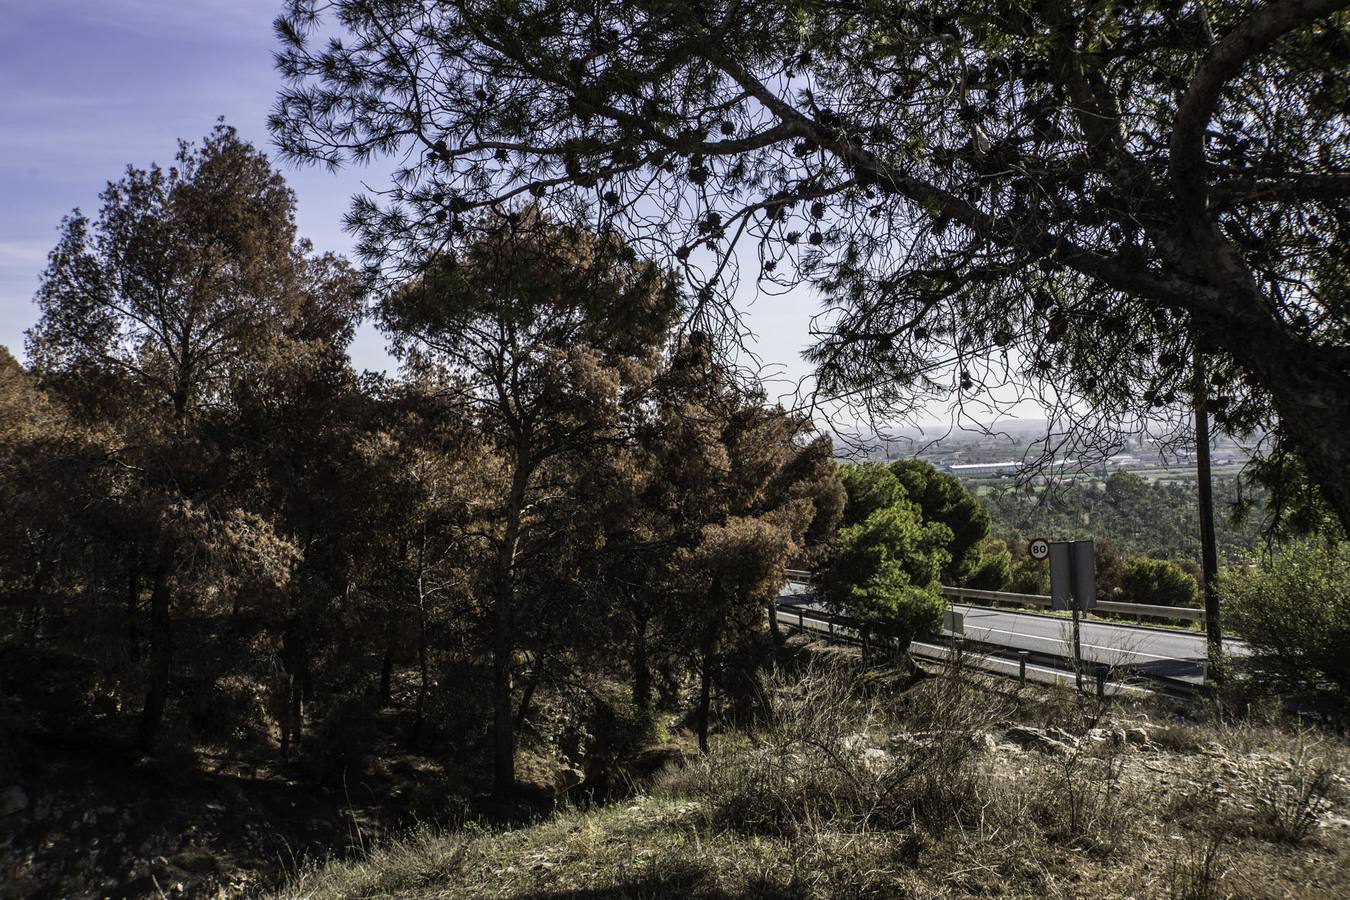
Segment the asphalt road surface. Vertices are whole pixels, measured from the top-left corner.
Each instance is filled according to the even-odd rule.
[[[1205,638],[1200,634],[1084,621],[1081,626],[1080,645],[1084,661],[1129,668],[1142,673],[1200,683],[1204,677],[1202,665],[1206,657]],[[1048,653],[1066,657],[1072,655],[1072,624],[1070,619],[953,604],[952,608],[964,615],[964,633],[968,639],[1018,650]]]
[[[1080,640],[1084,661],[1128,668],[1138,672],[1200,684],[1203,679],[1203,663],[1206,657],[1205,639],[1202,634],[1084,620]],[[1068,658],[1072,658],[1072,631],[1069,619],[953,603],[951,608],[964,616],[964,636],[969,640],[1016,650],[1025,650]],[[818,609],[808,586],[792,583],[787,586],[778,602],[783,609]],[[1224,649],[1241,653],[1246,649],[1240,642],[1230,642]]]

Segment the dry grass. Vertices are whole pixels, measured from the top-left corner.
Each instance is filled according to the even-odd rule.
[[[527,898],[934,897],[1315,897],[1350,896],[1350,823],[1346,807],[1347,745],[1326,735],[1232,721],[1161,722],[1162,710],[1146,705],[1102,706],[1073,692],[1019,688],[954,669],[893,695],[839,667],[817,666],[775,686],[773,715],[752,735],[725,735],[710,755],[662,778],[650,795],[610,807],[565,811],[543,825],[511,831],[422,832],[375,850],[363,860],[308,869],[297,876],[283,898]]]
[[[1256,807],[1254,817],[1258,830],[1271,839],[1297,845],[1307,841],[1320,821],[1334,806],[1332,795],[1338,792],[1335,768],[1337,761],[1335,752],[1324,741],[1309,741],[1301,734],[1300,739],[1293,749],[1270,765],[1248,765],[1246,775],[1251,785]]]
[[[865,682],[850,675],[848,669],[819,664],[773,686],[773,710],[768,722],[740,752],[713,754],[667,776],[656,790],[661,797],[698,799],[707,813],[707,825],[747,833],[792,836],[808,831],[846,827],[861,832],[901,829],[920,822],[928,832],[938,833],[970,811],[977,792],[977,760],[988,747],[980,742],[985,709],[972,701],[972,684],[961,679],[922,684],[899,698],[869,694]]]

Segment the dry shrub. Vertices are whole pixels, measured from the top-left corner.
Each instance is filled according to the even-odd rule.
[[[1155,747],[1164,751],[1186,755],[1198,753],[1202,748],[1202,743],[1198,737],[1196,728],[1172,722],[1153,729],[1149,733],[1149,738]]]
[[[1082,745],[1053,759],[1026,785],[1028,807],[1049,838],[1076,846],[1110,851],[1127,835],[1136,798],[1122,778],[1124,763],[1123,751],[1112,743],[1089,748]]]
[[[1045,757],[1044,765],[1019,786],[1028,812],[1050,840],[1072,846],[1112,852],[1129,838],[1139,797],[1123,778],[1128,750],[1122,741],[1092,739],[1107,720],[1110,700],[1098,700],[1092,692],[1074,693],[1052,692],[1057,701],[1047,704],[1042,716],[1059,749]]]
[[[1247,773],[1256,807],[1254,816],[1257,833],[1270,839],[1295,845],[1303,843],[1310,835],[1320,819],[1332,806],[1332,792],[1335,786],[1333,765],[1317,745],[1300,739],[1292,749],[1288,757],[1271,766],[1259,767],[1249,764]]]
[[[749,746],[719,749],[665,779],[663,792],[706,800],[715,825],[758,834],[792,835],[845,824],[858,830],[907,828],[918,825],[938,833],[970,810],[979,790],[976,763],[986,745],[980,741],[979,724],[984,720],[966,694],[971,688],[963,678],[948,674],[929,680],[898,698],[869,696],[861,677],[852,669],[812,663],[798,678],[771,684],[772,710],[762,730],[755,734]]]
[[[1175,857],[1171,863],[1168,875],[1168,894],[1171,900],[1218,900],[1222,895],[1220,888],[1225,862],[1222,850],[1223,835],[1213,835],[1202,844],[1188,845],[1184,853]]]

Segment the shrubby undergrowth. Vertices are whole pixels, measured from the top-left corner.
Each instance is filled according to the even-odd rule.
[[[660,789],[665,795],[695,797],[705,802],[712,825],[756,833],[790,836],[811,827],[849,827],[864,830],[905,828],[917,823],[938,833],[971,813],[977,798],[977,765],[985,746],[981,741],[983,721],[990,711],[971,701],[970,686],[951,678],[919,686],[901,697],[868,692],[866,683],[837,665],[815,665],[799,676],[779,679],[773,686],[773,712],[763,728],[750,735],[743,750],[708,755],[671,774]]]
[[[1286,895],[1337,896],[1350,887],[1350,820],[1346,820],[1346,744],[1333,736],[1232,718],[1209,704],[1190,708],[1183,717],[1160,703],[1105,704],[1071,691],[1022,688],[968,671],[959,664],[931,675],[857,670],[834,652],[768,684],[772,712],[753,730],[722,736],[706,755],[666,771],[646,797],[572,810],[532,827],[506,831],[421,832],[358,861],[302,871],[285,898],[370,897],[674,897],[1073,896],[1209,897]]]
[[[1258,670],[1289,689],[1320,698],[1342,716],[1350,712],[1350,606],[1350,544],[1315,541],[1289,547],[1261,564],[1225,572],[1220,587],[1233,628],[1243,635],[1251,649]]]

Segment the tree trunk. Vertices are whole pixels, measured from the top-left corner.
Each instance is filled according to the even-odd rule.
[[[308,678],[307,648],[302,624],[297,617],[288,622],[283,638],[282,661],[286,674],[285,694],[281,726],[281,753],[284,758],[288,758],[292,749],[299,748],[302,738],[304,705],[306,698]]]
[[[786,638],[779,625],[777,598],[769,601],[767,606],[769,623],[769,630],[775,650],[775,661],[782,664],[786,657]]]
[[[385,634],[385,647],[381,664],[380,677],[378,693],[378,706],[381,710],[389,706],[391,698],[392,674],[399,627],[399,611],[396,604],[391,604],[387,614]]]
[[[298,748],[300,740],[300,721],[303,711],[302,691],[298,674],[292,671],[287,671],[286,694],[284,701],[285,712],[281,726],[281,739],[280,750],[283,759],[289,759],[293,745]]]
[[[1210,460],[1210,435],[1207,396],[1208,386],[1202,353],[1198,349],[1194,356],[1194,406],[1199,516],[1202,556],[1202,587],[1204,599],[1206,635],[1211,677],[1220,678],[1222,671],[1222,636],[1218,587],[1218,562]]]
[[[515,718],[514,730],[518,735],[523,728],[534,694],[542,676],[543,660],[541,656],[537,658],[537,663],[523,692]]]
[[[304,706],[311,693],[311,689],[306,642],[302,638],[298,651],[297,670],[292,679],[290,714],[293,744],[297,750],[303,745],[303,728]]]
[[[136,745],[146,751],[152,750],[158,737],[164,714],[172,665],[171,598],[170,580],[171,550],[164,549],[155,570],[150,602],[149,659],[145,700],[136,736]]]
[[[705,628],[701,643],[702,660],[699,699],[696,718],[697,737],[700,753],[706,754],[709,750],[709,727],[712,683],[715,662],[717,626],[715,621],[709,623]]]
[[[500,798],[508,798],[514,794],[514,733],[511,698],[512,683],[511,676],[513,646],[511,638],[511,609],[501,591],[496,606],[493,653],[493,794]]]
[[[279,752],[283,760],[289,759],[293,732],[291,720],[295,685],[294,674],[286,670],[285,677],[285,695],[282,701],[282,707],[281,720],[279,724],[280,736]]]
[[[1345,477],[1350,461],[1350,365],[1344,361],[1345,351],[1337,349],[1315,349],[1306,341],[1289,338],[1278,330],[1261,335],[1234,355],[1253,372],[1270,394],[1281,424],[1286,429],[1311,481],[1317,485],[1323,498],[1345,529],[1350,532],[1350,479]]]
[[[498,552],[496,594],[494,606],[493,667],[493,794],[500,798],[513,797],[515,790],[514,763],[515,732],[511,700],[515,621],[515,564],[527,487],[530,474],[528,452],[524,446],[518,446],[511,490],[507,498],[504,536]]]
[[[31,644],[37,641],[40,633],[47,585],[52,576],[56,565],[46,563],[40,558],[36,565],[36,570],[32,579],[31,601],[28,620],[25,629],[25,640]]]
[[[406,539],[400,543],[399,556],[400,565],[393,592],[394,599],[389,608],[385,637],[385,648],[382,660],[378,698],[378,704],[381,709],[388,707],[391,699],[392,672],[398,643],[400,619],[400,601],[407,585],[404,575],[406,565],[409,559],[410,544]]]
[[[139,662],[140,656],[140,633],[138,623],[140,588],[140,571],[134,559],[128,569],[126,614],[127,626],[128,652],[129,658],[133,664]]]
[[[416,718],[415,735],[419,740],[424,719],[425,705],[429,689],[429,670],[425,602],[422,578],[419,574],[418,583],[418,657],[420,681],[416,709]]]
[[[1350,463],[1350,384],[1347,384],[1340,400],[1341,407],[1333,417],[1329,402],[1325,404],[1314,401],[1306,404],[1308,419],[1289,426],[1297,444],[1300,456],[1312,481],[1318,485],[1323,497],[1346,531],[1350,533],[1350,479],[1346,479],[1346,470]],[[1287,400],[1282,405],[1277,397],[1277,409],[1281,409],[1282,419],[1298,413],[1284,411],[1295,405],[1303,406],[1302,401]]]
[[[635,622],[631,664],[632,666],[632,697],[635,705],[644,713],[648,712],[651,706],[652,680],[648,657],[647,634],[647,623],[645,619],[640,618]]]

